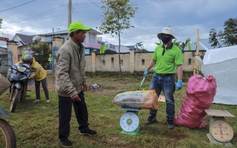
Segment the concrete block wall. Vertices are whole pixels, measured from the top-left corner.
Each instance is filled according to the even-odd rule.
[[[85,70],[88,72],[118,72],[120,71],[119,66],[119,55],[118,53],[112,54],[96,54],[99,53],[95,50],[96,51],[92,51],[91,55],[86,55],[86,65]],[[141,72],[145,70],[151,59],[153,52],[135,52],[134,48],[129,50],[131,51],[127,53],[120,53],[120,60],[121,68],[122,72],[128,72],[132,73],[137,72]],[[183,53],[184,62],[183,67],[183,71],[193,71],[196,59],[195,54],[196,51],[188,51]],[[12,62],[15,63],[18,61],[18,54],[17,44],[14,42],[8,42],[8,50],[12,52]],[[54,38],[53,45],[51,46],[57,50],[61,47],[62,43],[63,45],[63,40],[60,38]],[[201,58],[205,55],[205,50],[201,50],[199,54]],[[56,52],[52,55],[55,56]],[[149,70],[153,72],[153,69]],[[55,65],[55,61],[54,59],[54,63]]]

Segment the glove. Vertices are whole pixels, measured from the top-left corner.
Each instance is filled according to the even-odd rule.
[[[147,76],[149,71],[146,69],[144,72],[143,76],[146,77]]]
[[[176,88],[176,90],[180,90],[182,87],[182,80],[178,80],[176,84],[175,90]]]

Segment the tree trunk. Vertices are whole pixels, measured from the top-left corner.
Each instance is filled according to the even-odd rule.
[[[121,68],[121,64],[120,51],[121,39],[120,38],[120,31],[118,31],[119,43],[118,51],[119,53],[119,71],[120,69],[119,76],[122,72]]]

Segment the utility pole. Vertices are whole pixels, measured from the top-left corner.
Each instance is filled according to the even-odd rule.
[[[72,0],[69,0],[68,3],[68,28],[71,23],[71,19],[72,19],[71,15],[72,9]]]

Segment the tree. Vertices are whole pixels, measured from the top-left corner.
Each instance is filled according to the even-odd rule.
[[[121,37],[122,31],[126,29],[133,28],[134,26],[130,24],[130,18],[134,17],[135,15],[135,13],[138,8],[132,4],[129,4],[130,0],[102,0],[100,1],[104,4],[103,5],[101,8],[104,10],[104,14],[101,26],[99,28],[102,33],[107,34],[111,34],[113,38],[115,34],[117,37],[118,35],[119,45],[118,49],[119,55],[119,64],[120,74],[121,72],[121,64],[120,55]]]
[[[135,44],[136,48],[136,51],[140,50],[138,51],[142,52],[147,52],[147,51],[144,47],[142,42],[142,41]]]
[[[184,52],[184,48],[187,46],[190,41],[190,38],[188,38],[188,40],[187,38],[185,42],[179,41],[178,43],[176,39],[174,40],[174,44],[179,47],[182,51],[183,52]]]
[[[172,42],[182,50],[183,53],[184,51],[184,49],[190,42],[191,41],[189,37],[188,40],[187,38],[185,42],[179,41],[177,43],[177,39],[176,39]],[[159,45],[162,43],[157,43],[157,41],[155,44]]]
[[[211,31],[209,33],[209,42],[211,45],[211,46],[215,48],[216,47],[221,47],[221,45],[218,40],[217,37],[218,39],[218,34],[215,29],[211,29]]]
[[[237,45],[237,18],[231,18],[226,21],[225,20],[224,27],[224,31],[219,31],[219,33],[216,33],[215,29],[211,29],[210,33],[209,34],[209,43],[213,43],[212,44],[211,46],[215,48],[217,46],[219,46],[220,48],[221,44],[220,45],[219,40],[221,40],[221,42],[227,46]]]
[[[223,39],[223,43],[227,45],[237,45],[237,18],[234,19],[232,18],[228,19],[224,24],[224,31],[219,33],[221,39]]]
[[[49,54],[51,54],[51,52],[47,43],[39,43],[39,44],[35,46],[31,46],[31,50],[33,50],[35,54],[34,55],[36,61],[45,69],[49,69],[49,65],[48,60]]]

